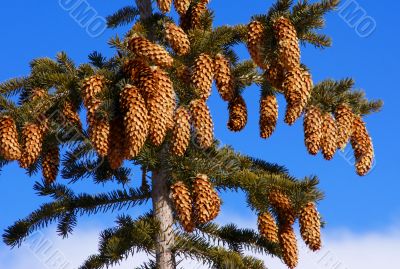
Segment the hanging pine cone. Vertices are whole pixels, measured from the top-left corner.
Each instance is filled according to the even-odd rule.
[[[62,116],[63,114],[64,119],[63,119],[65,123],[78,128],[78,130],[82,130],[82,125],[78,114],[71,103],[72,102],[66,101],[64,104],[62,111]]]
[[[126,154],[124,154],[127,159],[133,158],[139,153],[143,146],[146,140],[148,133],[148,112],[146,108],[146,104],[144,99],[140,94],[138,89],[134,86],[127,84],[121,94],[120,98],[120,102],[124,108],[126,113],[124,119],[125,132],[126,146]]]
[[[173,63],[173,58],[169,54],[163,47],[148,40],[142,37],[137,36],[130,39],[128,48],[134,53],[138,56],[146,59],[161,67],[171,67]]]
[[[111,126],[109,140],[108,159],[111,169],[118,169],[122,165],[125,158],[125,152],[126,154],[125,146],[126,148],[124,127],[122,118],[116,118],[111,121],[110,128]]]
[[[31,92],[30,96],[30,100],[33,101],[35,101],[40,100],[48,95],[48,92],[42,88],[34,88]]]
[[[279,63],[273,63],[275,64],[271,64],[266,71],[265,74],[267,80],[271,85],[273,87],[278,90],[282,90],[282,85],[285,78],[285,76],[283,68]]]
[[[18,134],[16,125],[12,117],[8,116],[1,116],[0,119],[0,154],[3,159],[11,161],[14,160],[18,160],[21,156],[21,151],[20,146],[18,140]]]
[[[348,105],[344,104],[339,106],[338,106],[335,112],[335,118],[337,125],[338,134],[337,135],[337,147],[340,148],[344,148],[348,142],[352,133],[352,127],[353,123],[354,115],[352,111]]]
[[[262,23],[258,21],[253,21],[248,25],[247,42],[247,47],[250,55],[255,64],[261,68],[265,68],[266,66],[264,63],[264,57],[262,51],[262,45],[264,34],[264,27]]]
[[[297,266],[298,262],[298,254],[297,241],[295,233],[292,226],[290,225],[283,225],[279,230],[279,241],[281,246],[282,252],[282,256],[283,260],[287,266],[291,269],[293,269]]]
[[[295,216],[294,211],[289,198],[287,195],[278,190],[274,190],[269,193],[268,199],[271,206],[275,208],[275,209],[278,213],[279,221],[284,224],[293,225],[293,224],[295,220]]]
[[[182,226],[186,232],[193,232],[195,226],[193,218],[192,205],[193,204],[191,195],[189,190],[187,186],[182,182],[177,182],[171,186],[172,198],[175,207],[176,213]]]
[[[323,118],[321,110],[318,107],[312,106],[307,109],[305,114],[303,123],[305,142],[306,147],[309,153],[315,156],[319,151],[321,147],[322,131],[322,126]]]
[[[107,119],[100,117],[97,115],[90,116],[90,114],[88,118],[89,126],[89,137],[93,147],[99,155],[103,157],[107,155],[109,148],[110,123]]]
[[[326,160],[331,160],[333,157],[336,151],[337,147],[337,130],[336,123],[334,119],[330,113],[326,113],[323,115],[322,130],[321,147],[323,155]]]
[[[277,225],[273,216],[268,212],[263,212],[265,213],[260,213],[258,216],[258,225],[259,233],[267,240],[274,243],[278,243],[279,239],[278,238],[278,230]]]
[[[311,250],[316,251],[321,249],[321,234],[320,230],[321,226],[319,214],[316,208],[314,203],[310,202],[303,208],[300,214],[299,220],[301,236],[306,244]]]
[[[243,98],[240,95],[236,97],[229,103],[228,109],[229,107],[229,120],[227,125],[230,130],[236,132],[241,131],[245,126],[247,122],[247,107],[245,102]]]
[[[172,0],[157,0],[157,4],[159,9],[164,13],[168,13],[169,12],[171,8]]]
[[[143,74],[150,74],[153,72],[152,71],[147,63],[143,61],[145,59],[128,59],[130,60],[126,60],[123,66],[123,71],[128,75],[129,75],[131,80],[136,83],[141,83],[140,79],[142,78],[140,77],[144,77],[146,78],[148,76],[141,76],[142,73]]]
[[[135,75],[136,79],[134,80],[135,84],[143,97],[143,98],[147,99],[152,95],[157,94],[158,89],[157,85],[157,81],[155,77],[155,68],[150,68],[149,66],[145,65],[144,65],[142,70],[138,70]]]
[[[210,216],[210,221],[213,220],[219,215],[221,206],[221,201],[218,195],[218,192],[214,189],[212,189],[212,198],[211,196],[212,204],[212,208]]]
[[[201,28],[201,20],[204,14],[206,13],[207,9],[207,2],[205,1],[199,1],[198,3],[194,5],[192,9],[190,11],[189,22],[190,20],[190,29],[196,29]]]
[[[165,26],[165,36],[166,40],[171,46],[175,52],[179,55],[185,55],[189,53],[190,49],[190,42],[188,37],[181,27],[178,26],[173,23],[166,23]]]
[[[177,109],[174,117],[175,125],[172,133],[171,146],[171,150],[173,154],[179,156],[183,156],[190,142],[191,133],[190,132],[190,113],[185,107],[181,107]]]
[[[214,139],[214,133],[213,129],[214,129],[213,123],[210,112],[205,100],[201,99],[197,99],[192,101],[190,105],[190,109],[192,117],[192,123],[196,133],[196,138],[197,142],[201,148],[206,149],[212,146]]]
[[[196,222],[200,224],[204,224],[210,221],[212,216],[213,210],[213,198],[212,200],[213,191],[212,187],[207,176],[202,174],[198,174],[195,179],[193,185],[194,205],[194,209],[196,217]]]
[[[190,4],[190,0],[174,0],[174,5],[175,9],[179,15],[184,15],[188,11]]]
[[[84,80],[82,89],[83,91],[83,99],[85,107],[88,108],[91,106],[93,101],[97,99],[96,96],[103,90],[104,86],[104,80],[105,80],[104,76],[98,75],[94,75]]]
[[[277,46],[279,60],[283,65],[287,71],[290,71],[296,69],[300,66],[300,54],[299,41],[298,41],[296,29],[288,18],[280,17],[275,21],[273,26],[278,45]]]
[[[22,154],[20,160],[19,158],[19,163],[21,168],[29,168],[37,160],[40,155],[42,148],[43,136],[44,134],[39,126],[33,123],[29,123],[24,126],[22,130]]]
[[[46,184],[52,184],[56,179],[58,174],[60,162],[60,156],[59,149],[58,145],[52,145],[43,153],[42,162],[42,171]]]
[[[352,129],[351,144],[353,148],[356,161],[356,170],[358,175],[363,176],[367,174],[371,169],[373,164],[374,152],[373,146],[371,138],[368,133],[367,129],[363,120],[358,114],[354,119]]]
[[[214,63],[212,59],[209,55],[202,53],[196,58],[195,63],[193,67],[192,81],[193,85],[197,92],[200,98],[206,99],[210,96],[211,92],[214,72]]]
[[[278,106],[276,96],[273,94],[267,94],[263,96],[262,95],[260,102],[260,117],[259,121],[260,131],[260,137],[265,139],[271,136],[275,129],[277,124],[278,114]]]
[[[221,54],[217,54],[214,61],[214,75],[218,91],[221,97],[224,101],[231,101],[234,97],[235,92],[234,89],[234,85],[233,78],[231,73],[230,64],[228,60]]]

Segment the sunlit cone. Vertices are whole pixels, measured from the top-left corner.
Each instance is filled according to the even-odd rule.
[[[104,86],[105,79],[104,76],[100,75],[94,75],[84,80],[82,89],[83,99],[86,108],[90,107],[91,106],[93,101],[97,99],[97,95],[103,90]]]
[[[190,114],[187,109],[183,107],[179,107],[176,112],[174,117],[175,125],[172,133],[171,144],[171,150],[173,154],[179,156],[183,156],[189,144],[191,135],[190,130]]]
[[[148,133],[148,113],[145,101],[140,94],[138,89],[134,86],[128,84],[121,93],[120,102],[125,105],[123,106],[125,110],[124,122],[125,130],[126,146],[127,152],[123,155],[128,159],[135,157],[139,153],[143,146],[146,140]]]
[[[211,198],[213,206],[212,205],[212,210],[210,216],[210,221],[215,219],[219,214],[221,209],[221,201],[217,191],[214,189],[212,189],[212,196]]]
[[[34,88],[31,93],[30,97],[31,101],[35,101],[40,100],[48,95],[48,92],[42,88]]]
[[[125,146],[126,148],[124,127],[122,118],[116,118],[111,121],[110,128],[111,126],[109,140],[108,159],[111,169],[118,169],[122,165],[125,158],[125,152],[126,154]]]
[[[322,130],[321,147],[323,155],[326,160],[331,160],[333,157],[337,149],[337,130],[336,123],[334,119],[330,113],[326,113],[323,115]]]
[[[203,15],[207,10],[207,2],[205,1],[199,1],[198,3],[194,5],[192,9],[190,11],[190,17],[189,22],[190,20],[190,26],[189,28],[193,29],[197,29],[201,27],[201,20]]]
[[[363,176],[367,174],[371,169],[373,164],[374,152],[372,140],[368,132],[365,124],[360,115],[355,116],[352,129],[351,144],[353,148],[356,161],[356,171],[358,175]]]
[[[285,76],[283,68],[279,63],[273,63],[275,64],[271,64],[266,71],[265,74],[267,80],[271,85],[273,87],[278,90],[282,90],[282,85],[284,81]]]
[[[271,136],[275,129],[277,124],[278,114],[278,105],[276,97],[274,94],[267,94],[263,96],[262,95],[260,102],[260,117],[259,121],[260,131],[260,137],[265,139]]]
[[[231,73],[230,64],[228,60],[221,54],[217,54],[214,61],[214,76],[216,83],[217,88],[219,93],[221,97],[224,101],[231,101],[234,97],[235,92],[234,89],[234,85],[233,78]]]
[[[171,67],[173,63],[173,59],[167,51],[163,47],[148,40],[142,37],[137,36],[130,39],[128,48],[139,57],[142,57],[155,64],[162,67]]]
[[[286,70],[290,71],[299,67],[300,65],[300,53],[299,42],[297,37],[297,33],[295,28],[289,19],[284,17],[279,17],[274,23],[273,27],[275,32],[275,36],[277,40],[277,46],[279,61],[282,63]]]
[[[294,209],[293,208],[290,200],[288,196],[282,192],[278,190],[274,190],[269,193],[268,198],[270,205],[278,212],[279,222],[284,223],[291,225],[294,223],[295,219]]]
[[[93,147],[100,156],[106,156],[108,152],[109,148],[110,123],[109,123],[108,119],[101,117],[97,115],[92,115],[94,116],[89,115],[88,122],[89,120],[89,136]]]
[[[190,4],[190,0],[174,0],[174,4],[175,10],[176,10],[178,14],[183,15],[188,11]]]
[[[278,228],[275,220],[273,216],[268,212],[263,212],[265,213],[260,213],[258,216],[258,229],[260,234],[266,239],[271,242],[278,243],[279,239],[278,238]]]
[[[338,106],[336,110],[335,111],[335,118],[337,125],[337,132],[338,130],[337,139],[337,147],[340,148],[344,148],[348,142],[351,136],[353,123],[354,115],[351,109],[348,105],[344,104],[339,106]]]
[[[20,146],[18,140],[18,134],[16,125],[12,117],[8,116],[1,116],[0,119],[0,154],[3,159],[10,161],[19,159],[21,155],[21,151]]]
[[[247,122],[247,107],[245,102],[243,98],[239,95],[229,102],[229,120],[227,125],[230,130],[235,132],[240,131],[246,126]]]
[[[166,33],[165,37],[167,41],[178,55],[185,55],[189,53],[190,49],[190,42],[188,37],[181,27],[178,26],[172,23],[166,23],[165,26],[165,33]]]
[[[62,112],[65,122],[65,123],[76,127],[80,130],[82,129],[82,125],[78,114],[76,110],[74,108],[71,102],[67,101],[68,102],[65,102],[63,107]]]
[[[59,171],[60,159],[59,147],[55,144],[56,145],[51,145],[47,150],[43,152],[42,159],[42,171],[46,184],[52,184],[56,179]]]
[[[298,262],[298,252],[297,241],[295,233],[292,226],[290,225],[283,225],[283,226],[279,228],[279,231],[278,235],[280,244],[282,251],[282,256],[283,260],[287,266],[291,269],[293,269],[297,266]]]
[[[151,70],[148,64],[144,61],[146,59],[135,58],[137,59],[130,59],[125,61],[123,67],[123,71],[128,75],[129,75],[131,80],[136,83],[137,83],[141,82],[139,81],[142,76],[140,76],[142,74],[147,74],[151,73]],[[143,77],[147,77],[145,76],[143,76]]]
[[[320,229],[321,229],[320,217],[314,203],[310,202],[303,208],[299,216],[300,232],[303,239],[306,244],[311,250],[316,251],[321,248],[321,233]]]
[[[212,200],[213,190],[211,184],[207,176],[202,174],[198,174],[195,179],[193,184],[194,206],[194,210],[196,218],[196,222],[199,224],[204,224],[210,221],[212,216],[213,210],[213,198]]]
[[[197,142],[201,148],[205,149],[210,147],[213,143],[214,139],[214,127],[210,112],[205,100],[201,99],[197,99],[192,101],[190,105],[190,110],[192,118],[192,123],[196,133],[196,138]]]
[[[186,232],[193,232],[195,225],[193,218],[193,206],[192,208],[193,203],[191,194],[188,188],[182,181],[176,183],[171,186],[172,198],[175,208],[176,213],[182,226]]]
[[[264,57],[262,51],[262,45],[264,34],[264,27],[262,23],[258,21],[253,21],[248,25],[247,42],[247,47],[250,55],[255,64],[262,68],[265,68],[266,66],[264,63]]]
[[[306,111],[304,118],[303,124],[304,132],[304,139],[306,147],[309,153],[315,156],[319,151],[321,147],[322,129],[322,125],[323,119],[321,110],[317,107],[311,105]]]
[[[214,62],[212,58],[208,55],[203,53],[198,56],[195,61],[193,68],[192,78],[192,82],[200,98],[205,99],[209,97],[211,93],[214,71]]]
[[[22,154],[20,160],[19,158],[19,163],[22,168],[27,168],[34,164],[40,155],[42,148],[43,136],[44,134],[41,129],[39,125],[31,123],[27,123],[22,129]]]
[[[169,12],[171,8],[172,0],[157,0],[157,4],[159,8],[163,13],[167,13]]]

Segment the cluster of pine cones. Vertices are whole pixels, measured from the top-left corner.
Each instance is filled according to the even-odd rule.
[[[211,221],[217,217],[220,211],[221,201],[216,190],[212,186],[207,175],[202,174],[198,174],[194,180],[192,186],[192,193],[187,185],[181,181],[179,181],[171,186],[171,192],[176,214],[183,228],[187,232],[193,232],[197,224],[204,224]]]
[[[306,204],[299,214],[300,215],[296,216],[292,207],[290,199],[283,193],[279,191],[272,191],[268,197],[270,204],[275,210],[277,214],[276,218],[268,211],[260,213],[258,217],[258,226],[260,234],[267,240],[271,242],[280,244],[282,251],[282,259],[289,268],[295,268],[298,263],[298,249],[296,236],[293,227],[296,218],[297,216],[299,220],[301,237],[309,248],[314,251],[321,249],[321,235],[320,230],[321,226],[319,214],[314,203],[310,203]]]
[[[46,183],[51,184],[56,178],[58,173],[60,160],[59,153],[59,149],[57,145],[53,145],[49,147],[44,147],[43,144],[44,139],[48,130],[48,121],[42,114],[40,123],[36,122],[27,122],[22,126],[20,136],[15,122],[11,116],[2,116],[0,119],[0,154],[6,161],[18,161],[21,168],[25,168],[26,169],[30,167],[41,158],[42,172]],[[32,90],[30,99],[34,101],[45,96],[48,92],[40,88],[36,88]]]

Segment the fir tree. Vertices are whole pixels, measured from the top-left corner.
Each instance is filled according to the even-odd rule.
[[[285,121],[291,124],[303,115],[306,147],[313,155],[321,150],[329,159],[350,140],[354,149],[357,173],[364,176],[372,166],[373,146],[362,117],[379,110],[382,105],[381,101],[367,101],[363,91],[355,90],[353,79],[323,81],[313,86],[311,72],[300,60],[300,45],[309,44],[321,49],[331,45],[330,38],[316,30],[324,27],[324,15],[338,5],[338,0],[323,0],[318,2],[279,0],[264,14],[254,16],[248,25],[213,27],[213,12],[207,8],[208,0],[192,0],[157,1],[160,12],[156,12],[151,0],[136,0],[136,6],[124,7],[108,18],[109,28],[130,24],[133,28],[122,38],[116,37],[109,41],[117,54],[108,60],[96,51],[89,56],[89,62],[76,66],[66,53],[59,53],[55,60],[44,58],[32,60],[30,76],[12,79],[0,84],[0,144],[1,166],[17,160],[33,176],[42,166],[44,181],[35,183],[34,188],[40,196],[47,196],[53,199],[7,229],[2,238],[10,247],[19,246],[31,233],[52,223],[58,223],[58,234],[66,238],[77,226],[78,216],[104,213],[110,211],[127,212],[132,207],[152,202],[153,210],[141,216],[120,215],[116,220],[116,226],[100,233],[99,253],[88,258],[81,268],[108,268],[140,250],[156,258],[140,268],[173,269],[183,258],[197,259],[212,268],[266,268],[262,261],[246,254],[246,250],[280,257],[291,269],[297,265],[297,244],[293,228],[296,219],[300,218],[303,240],[315,251],[321,247],[320,228],[322,222],[315,205],[323,196],[316,177],[294,178],[285,167],[240,154],[230,147],[221,147],[214,138],[212,117],[206,103],[214,78],[222,98],[228,102],[231,115],[228,127],[234,131],[243,129],[247,121],[246,103],[241,93],[252,84],[260,85],[260,135],[265,139],[275,131],[277,118],[277,95],[283,94],[287,102]],[[213,221],[220,211],[219,193],[232,190],[244,191],[248,205],[259,218],[259,231],[238,228],[235,224],[221,226]],[[96,185],[114,180],[123,187],[109,193],[77,194],[69,187],[53,180],[59,171],[62,178],[74,183],[91,177]],[[140,188],[127,188],[131,168],[128,163],[140,167],[143,173]],[[247,46],[252,60],[239,59],[234,46],[241,43]],[[167,13],[173,5],[180,15],[180,22],[175,22]],[[78,114],[81,109],[86,110],[88,126],[82,124]],[[57,152],[53,160],[48,152]]]

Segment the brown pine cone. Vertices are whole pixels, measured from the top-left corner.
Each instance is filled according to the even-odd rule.
[[[337,146],[339,149],[345,147],[351,137],[354,115],[351,109],[348,105],[344,104],[339,106],[338,106],[335,112],[335,118],[337,125],[338,134],[337,135]]]
[[[188,37],[184,31],[183,30],[183,29],[173,23],[166,23],[165,26],[165,36],[166,40],[171,46],[175,52],[179,55],[185,55],[189,53],[190,49],[190,42]]]
[[[264,63],[264,56],[262,52],[262,44],[264,36],[264,27],[262,23],[258,21],[253,21],[248,25],[247,42],[247,47],[251,57],[255,64],[261,68],[265,69],[267,67]]]
[[[214,127],[210,112],[205,100],[201,99],[191,101],[190,108],[192,119],[192,123],[196,133],[195,132],[197,142],[201,148],[206,149],[212,146],[214,139]]]
[[[287,266],[291,269],[293,269],[297,266],[298,262],[298,252],[297,241],[295,233],[292,226],[290,225],[282,225],[284,226],[280,227],[278,236],[282,251],[283,260]]]
[[[185,15],[188,10],[190,6],[190,0],[174,0],[174,5],[175,9],[179,15]]]
[[[171,144],[171,150],[173,154],[179,156],[183,156],[190,142],[191,133],[190,132],[190,113],[185,107],[181,107],[177,109],[174,117],[175,125],[172,133]]]
[[[125,73],[130,76],[130,78],[133,82],[137,83],[141,83],[141,74],[145,74],[144,78],[147,78],[146,74],[151,74],[151,70],[152,71],[147,63],[143,61],[145,59],[130,59],[125,61],[123,66],[122,68],[124,72]]]
[[[213,200],[212,198],[213,194],[213,190],[210,182],[207,176],[202,174],[198,174],[195,179],[193,184],[194,206],[194,210],[196,217],[196,222],[199,224],[204,224],[210,221],[212,216],[213,210]]]
[[[291,204],[289,197],[285,194],[278,190],[274,190],[269,193],[268,198],[270,205],[277,211],[279,219],[279,222],[290,225],[294,225],[293,224],[295,220],[295,215],[294,210]]]
[[[159,8],[162,13],[167,13],[169,12],[171,8],[172,0],[157,0],[157,4]]]
[[[88,108],[92,106],[93,101],[97,100],[97,95],[103,90],[104,86],[105,79],[104,76],[100,75],[94,75],[84,80],[82,89],[83,97],[84,104],[86,108]]]
[[[202,53],[196,58],[195,63],[193,67],[192,80],[193,85],[197,92],[199,97],[203,99],[207,99],[211,93],[214,71],[214,64],[213,60],[209,55]]]
[[[111,121],[110,126],[111,126],[109,140],[108,159],[111,169],[117,169],[122,166],[125,156],[126,151],[125,149],[126,145],[124,127],[122,118],[116,118]]]
[[[278,114],[278,106],[276,96],[272,94],[268,95],[269,94],[262,96],[260,102],[260,117],[259,121],[260,131],[260,137],[265,139],[271,136],[275,129],[277,124]]]
[[[303,123],[305,144],[307,149],[310,154],[315,155],[318,153],[321,147],[322,131],[322,126],[323,118],[321,110],[318,107],[312,106],[307,109],[305,114]]]
[[[299,68],[300,64],[300,53],[299,42],[297,37],[297,33],[295,28],[289,19],[284,17],[280,17],[275,21],[273,26],[278,45],[277,46],[279,60],[283,65],[287,71],[290,71]]]
[[[71,102],[67,101],[64,104],[62,112],[64,118],[64,122],[69,125],[74,126],[80,130],[82,130],[82,124],[80,120],[79,116],[77,112],[74,108]]]
[[[145,38],[137,36],[130,39],[128,48],[139,57],[142,57],[155,64],[162,67],[171,67],[173,63],[173,59],[165,49],[161,46],[157,44],[153,43]]]
[[[323,115],[322,130],[321,147],[323,155],[326,160],[331,160],[333,157],[336,151],[337,147],[337,130],[336,123],[334,119],[330,113],[326,113]]]
[[[360,115],[355,115],[352,130],[352,135],[350,140],[354,151],[354,155],[356,160],[356,170],[358,175],[363,176],[367,174],[371,169],[373,164],[374,152],[371,136],[368,133],[367,129],[363,120]]]
[[[96,115],[90,116],[90,114],[88,118],[89,128],[89,136],[93,147],[99,155],[103,157],[107,155],[109,148],[110,123],[109,123],[108,119],[100,117],[101,116]]]
[[[42,164],[42,171],[46,184],[52,184],[56,179],[58,174],[60,162],[60,156],[59,149],[58,145],[51,145],[44,153],[43,151]]]
[[[230,64],[228,60],[221,54],[217,54],[214,60],[214,75],[218,91],[221,97],[224,101],[231,101],[234,97],[235,92],[234,89],[234,85],[233,78],[231,73]]]
[[[47,96],[48,94],[49,93],[45,90],[41,88],[34,88],[31,92],[30,96],[30,100],[32,101],[36,101],[41,99]]]
[[[212,189],[212,196],[211,198],[213,206],[212,205],[212,210],[210,216],[210,221],[214,220],[219,214],[220,213],[221,205],[221,201],[218,195],[218,192],[214,189]]]
[[[16,125],[12,117],[8,116],[0,116],[0,154],[3,159],[10,161],[14,160],[18,160],[21,156],[21,151],[20,146],[18,140],[18,134]]]
[[[321,249],[321,234],[320,230],[321,226],[319,214],[316,208],[314,203],[310,202],[303,208],[300,214],[299,220],[301,236],[306,244],[311,250],[316,251]]]
[[[260,213],[258,216],[258,229],[260,234],[267,240],[274,243],[278,243],[279,239],[278,238],[278,230],[277,225],[273,216],[268,212],[263,212],[265,213]]]
[[[40,155],[42,148],[43,136],[44,134],[41,129],[37,124],[29,123],[23,127],[22,132],[22,154],[20,160],[19,158],[19,163],[21,168],[28,168],[33,165]]]
[[[192,207],[193,201],[190,192],[188,188],[182,181],[176,183],[171,186],[172,198],[175,208],[176,213],[182,226],[186,232],[192,232],[195,228],[193,217]]]
[[[271,64],[266,71],[265,74],[267,80],[271,85],[273,87],[278,90],[282,90],[283,84],[285,77],[285,75],[283,67],[278,63],[273,63],[275,64]]]
[[[189,18],[190,24],[190,29],[196,29],[201,28],[201,20],[204,14],[206,13],[207,9],[207,1],[199,1],[198,3],[194,5],[192,9],[190,9],[190,20]]]
[[[247,122],[247,107],[245,102],[243,98],[240,95],[236,97],[229,103],[228,109],[229,107],[229,120],[227,125],[230,130],[236,132],[240,131],[246,126]]]

